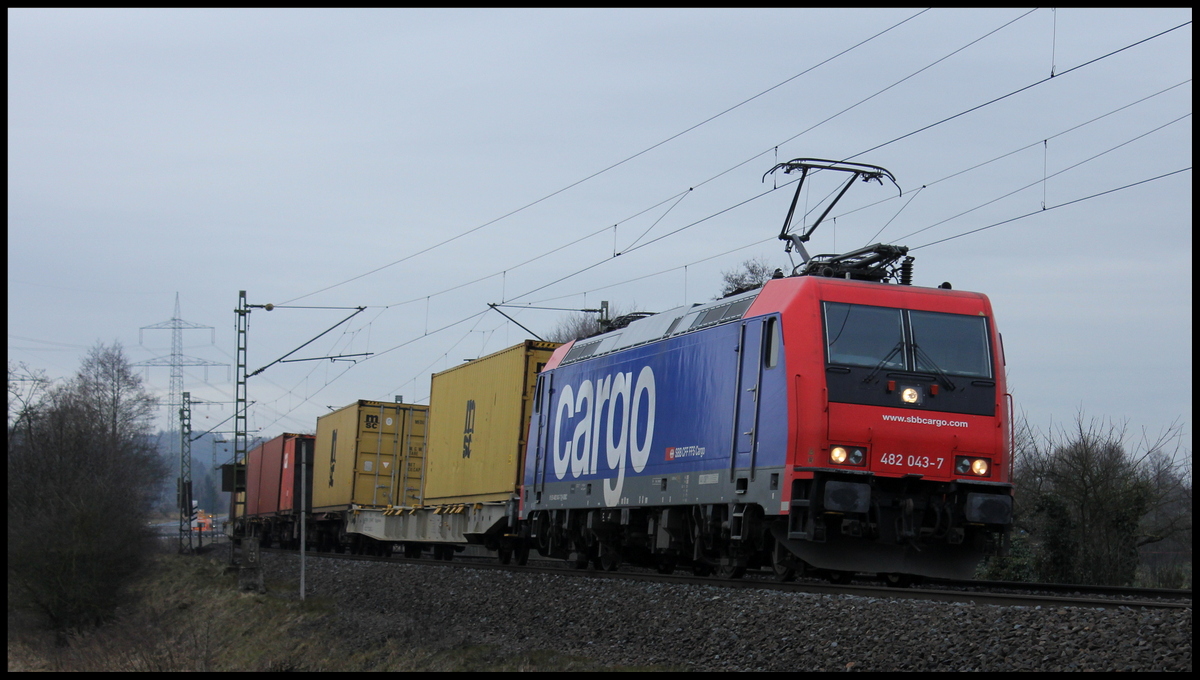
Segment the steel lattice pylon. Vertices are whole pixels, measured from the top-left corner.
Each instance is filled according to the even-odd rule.
[[[209,329],[213,331],[215,342],[215,331],[212,327],[185,321],[180,318],[179,294],[176,293],[174,316],[168,321],[143,327],[139,330],[172,330],[172,351],[169,356],[156,358],[133,364],[135,366],[170,366],[171,372],[167,407],[168,439],[171,457],[180,455],[180,477],[177,482],[180,513],[181,551],[186,540],[190,547],[190,534],[191,494],[185,491],[191,488],[191,471],[190,448],[183,446],[180,437],[181,427],[179,422],[182,418],[183,366],[223,366],[228,365],[184,355],[182,351],[182,331],[189,329]],[[184,524],[188,524],[187,535],[183,536]],[[141,342],[141,332],[139,332],[139,345]]]

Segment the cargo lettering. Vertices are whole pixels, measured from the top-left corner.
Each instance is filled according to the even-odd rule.
[[[563,386],[553,412],[555,436],[552,449],[554,473],[560,481],[570,472],[572,478],[598,473],[602,449],[604,462],[610,472],[615,471],[616,475],[605,480],[603,486],[605,504],[610,507],[618,504],[622,491],[627,463],[636,472],[641,473],[648,462],[654,433],[656,409],[656,386],[652,369],[648,365],[640,370],[635,381],[632,372],[619,372],[594,381],[586,380],[575,389],[570,385]],[[573,422],[574,427],[565,441],[563,435]],[[645,435],[639,439],[638,433],[644,427]]]

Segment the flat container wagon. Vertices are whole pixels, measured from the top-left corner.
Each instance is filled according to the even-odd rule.
[[[350,540],[389,550],[398,544],[410,558],[431,547],[436,558],[449,559],[466,544],[482,545],[498,552],[506,563],[515,554],[522,560],[516,529],[519,491],[536,378],[559,344],[529,340],[519,344],[432,376],[428,449],[421,502],[411,507],[376,509],[356,506],[346,519],[346,533],[355,537]]]

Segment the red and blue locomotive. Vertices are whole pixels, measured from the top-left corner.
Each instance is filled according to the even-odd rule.
[[[1001,339],[986,295],[910,285],[912,260],[901,247],[878,245],[843,255],[809,257],[802,246],[820,220],[802,235],[787,234],[790,212],[781,237],[806,260],[793,275],[712,303],[679,308],[637,320],[622,328],[559,347],[539,377],[534,397],[519,514],[531,545],[544,554],[611,569],[623,562],[737,577],[749,567],[772,566],[780,579],[811,571],[842,581],[857,572],[880,573],[899,583],[916,576],[969,578],[981,557],[999,551],[1012,521],[1009,414]],[[831,170],[851,173],[850,182],[892,176],[878,166],[799,159],[776,167],[789,172]]]

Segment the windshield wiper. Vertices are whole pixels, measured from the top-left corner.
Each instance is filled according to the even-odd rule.
[[[876,366],[864,379],[862,383],[870,383],[876,375],[892,358],[894,356],[904,348],[904,342],[902,338],[893,348]]]
[[[946,374],[929,355],[914,342],[913,346],[919,357],[923,357],[934,368],[938,375],[944,382],[948,390],[955,391],[956,387]]]

